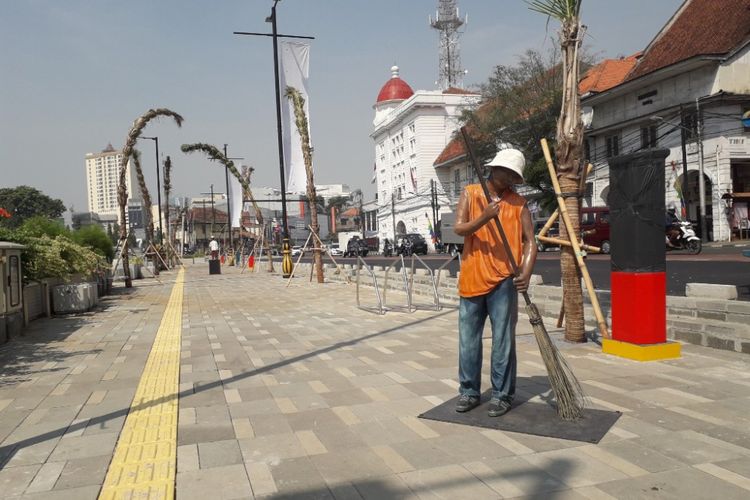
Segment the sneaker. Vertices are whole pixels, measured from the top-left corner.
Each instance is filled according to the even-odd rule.
[[[459,398],[455,408],[456,412],[466,412],[480,405],[480,399],[478,396],[462,395]]]
[[[507,401],[498,399],[492,399],[489,404],[488,409],[488,416],[493,417],[498,417],[503,415],[508,412],[511,408],[511,403]]]

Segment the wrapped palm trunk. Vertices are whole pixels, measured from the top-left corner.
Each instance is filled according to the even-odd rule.
[[[305,101],[301,94],[294,87],[286,87],[286,97],[292,101],[294,109],[295,121],[301,140],[302,149],[307,179],[307,195],[311,217],[311,229],[315,236],[315,241],[320,241],[319,234],[319,226],[317,216],[317,199],[314,180],[308,121],[304,109],[304,105]],[[324,279],[321,250],[318,246],[318,243],[314,243],[314,266],[316,271],[318,283],[323,283]]]

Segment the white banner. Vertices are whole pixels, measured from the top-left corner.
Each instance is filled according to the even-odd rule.
[[[300,137],[295,122],[293,103],[285,97],[286,87],[291,86],[298,90],[305,100],[305,113],[308,118],[308,130],[310,121],[309,112],[309,101],[307,87],[307,83],[309,75],[309,44],[297,42],[281,41],[279,45],[280,57],[280,89],[282,97],[281,109],[286,186],[288,193],[306,193],[306,175]]]
[[[240,227],[241,219],[241,214],[243,207],[243,191],[240,182],[234,175],[230,175],[229,190],[229,194],[231,202],[231,227],[234,228]]]

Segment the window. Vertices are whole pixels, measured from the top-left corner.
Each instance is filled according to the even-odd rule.
[[[590,162],[593,161],[591,154],[591,146],[590,139],[586,138],[585,138],[583,142],[584,146],[584,161]]]
[[[657,147],[658,143],[657,130],[657,125],[649,125],[641,128],[641,149],[653,148]]]
[[[620,138],[618,134],[606,137],[606,150],[607,158],[611,158],[620,154]]]
[[[454,172],[454,195],[458,196],[461,192],[461,184],[460,171],[461,170],[457,169]]]

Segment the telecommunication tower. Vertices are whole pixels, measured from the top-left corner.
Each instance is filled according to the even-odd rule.
[[[466,72],[461,68],[459,43],[460,27],[466,23],[468,18],[461,19],[456,0],[439,0],[438,8],[435,19],[429,16],[429,23],[432,28],[438,30],[440,47],[439,61],[438,86],[443,90],[452,87],[463,87],[463,77]]]

